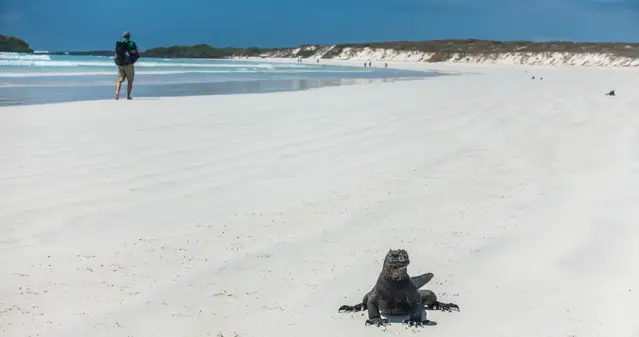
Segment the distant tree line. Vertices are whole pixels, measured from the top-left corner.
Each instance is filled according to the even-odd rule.
[[[198,44],[191,46],[177,46],[152,48],[147,50],[142,53],[142,57],[171,58],[225,58],[242,55],[245,56],[258,56],[265,52],[272,51],[275,49],[265,49],[256,47],[242,48],[227,47],[219,48],[214,47],[207,44]]]
[[[177,46],[152,48],[141,52],[142,57],[157,58],[210,58],[214,59],[219,58],[228,58],[234,56],[258,56],[266,52],[274,51],[275,49],[271,48],[267,49],[255,47],[243,48],[226,47],[222,48],[218,48],[205,44],[199,44],[191,46]],[[50,52],[50,54],[58,55],[95,56],[113,56],[114,50],[95,50],[93,51]]]
[[[3,35],[0,34],[0,52],[10,52],[27,53],[31,53],[34,51],[29,47],[28,43],[23,40],[16,37]]]
[[[492,53],[501,53],[524,52],[538,53],[551,52],[565,52],[580,53],[593,52],[628,53],[637,55],[636,49],[639,49],[639,43],[609,42],[588,42],[554,41],[536,42],[524,40],[519,41],[515,40],[509,41],[484,40],[476,39],[450,39],[445,40],[405,41],[398,41],[371,43],[345,44],[337,44],[326,56],[338,55],[345,48],[370,48],[391,49],[399,51],[413,51],[435,53],[469,53],[473,54]]]
[[[59,52],[50,52],[47,54],[56,55],[65,55],[86,56],[112,56],[114,55],[114,51],[99,50],[94,50],[90,51],[79,51],[63,52],[57,51]]]

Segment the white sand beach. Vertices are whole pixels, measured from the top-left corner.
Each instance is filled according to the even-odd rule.
[[[389,67],[459,71],[472,74],[403,82],[337,87],[282,93],[83,102],[0,108],[0,336],[81,337],[306,336],[586,337],[639,337],[639,173],[639,69],[456,65],[389,62]],[[433,272],[436,277],[424,287],[438,293],[440,301],[458,303],[461,312],[428,311],[428,318],[438,324],[417,329],[394,323],[386,328],[365,326],[366,313],[337,313],[340,305],[357,303],[374,284],[388,249],[405,248],[411,256],[410,274]],[[358,65],[360,61],[325,61]],[[615,88],[617,97],[604,95]]]

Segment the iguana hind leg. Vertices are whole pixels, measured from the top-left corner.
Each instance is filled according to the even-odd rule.
[[[338,310],[338,312],[343,312],[341,311],[348,312],[356,312],[364,310],[367,310],[367,306],[369,293],[367,293],[363,298],[362,302],[354,305],[342,305]]]
[[[359,303],[355,305],[342,305],[338,310],[338,312],[343,312],[341,311],[348,312],[356,312],[361,311],[363,306],[362,303]]]
[[[435,293],[429,290],[418,290],[421,297],[423,305],[432,310],[451,311],[455,309],[460,312],[459,305],[452,303],[443,303],[438,301]]]

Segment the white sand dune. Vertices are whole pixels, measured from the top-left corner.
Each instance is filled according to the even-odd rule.
[[[435,277],[428,285],[443,301],[459,303],[462,312],[428,312],[428,317],[439,324],[417,331],[425,336],[599,336],[639,336],[639,209],[639,72],[629,70],[459,67],[484,74],[445,77],[406,82],[328,88],[286,93],[92,102],[0,108],[0,336],[136,336],[362,336],[413,335],[415,329],[396,324],[384,329],[364,325],[365,314],[337,314],[339,305],[357,303],[374,282],[389,248],[406,248],[411,256],[410,273],[434,272]],[[603,95],[616,88],[617,98]],[[544,76],[544,80],[530,80],[530,75]]]

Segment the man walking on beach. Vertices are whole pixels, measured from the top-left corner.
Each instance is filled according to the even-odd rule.
[[[132,99],[131,94],[133,86],[134,74],[134,64],[140,56],[136,43],[130,39],[130,33],[126,31],[123,35],[123,39],[116,42],[116,48],[114,61],[118,67],[118,75],[116,85],[115,101],[119,99],[119,95],[122,83],[126,79],[127,81],[127,98],[128,100]]]

